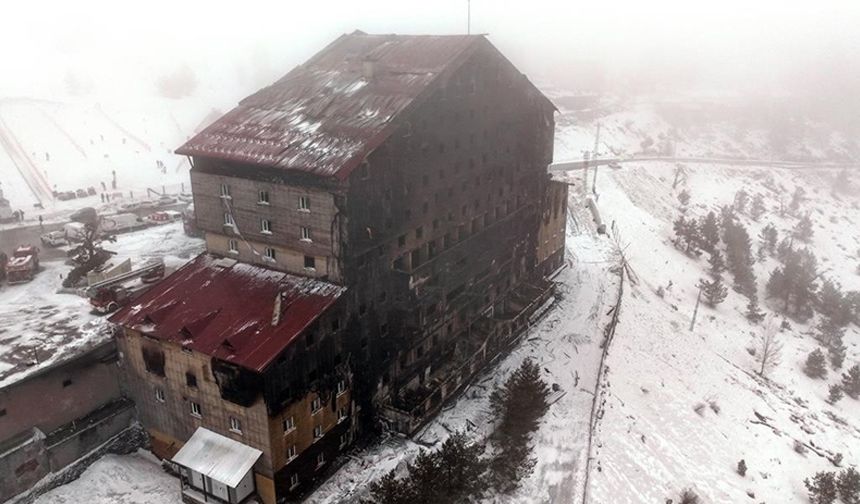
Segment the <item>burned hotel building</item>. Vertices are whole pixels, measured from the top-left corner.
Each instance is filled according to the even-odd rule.
[[[155,454],[174,460],[181,472],[186,502],[210,499],[239,502],[251,492],[267,503],[290,500],[307,491],[339,453],[358,436],[383,427],[412,434],[491,359],[510,347],[535,311],[553,294],[547,276],[563,265],[567,186],[550,180],[547,170],[553,153],[554,105],[483,36],[400,36],[354,33],[342,36],[276,82],[251,95],[176,151],[189,157],[197,225],[204,232],[207,250],[111,318],[122,330],[118,337],[124,386],[137,405],[140,421],[150,434]],[[226,478],[218,468],[197,466],[211,445],[231,460],[222,465],[248,472]]]

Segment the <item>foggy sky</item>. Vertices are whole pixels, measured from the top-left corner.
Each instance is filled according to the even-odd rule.
[[[860,1],[719,0],[662,0],[528,1],[472,0],[472,32],[489,34],[490,40],[534,80],[577,91],[643,92],[660,91],[735,92],[768,94],[825,92],[853,99],[860,83]],[[152,85],[148,77],[187,64],[209,87],[216,87],[235,100],[286,73],[338,35],[358,29],[373,33],[464,33],[466,29],[466,0],[286,1],[247,0],[232,2],[161,0],[143,2],[82,0],[73,2],[4,2],[0,27],[0,53],[3,63],[0,95],[49,95],[61,89],[70,72],[88,81],[95,93],[128,93],[129,82]]]

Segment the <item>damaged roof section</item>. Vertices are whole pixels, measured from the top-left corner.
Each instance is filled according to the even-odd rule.
[[[264,369],[343,294],[346,288],[325,282],[202,254],[147,291],[132,305],[123,308],[111,317],[111,322],[160,340],[175,342],[185,347],[258,372]]]
[[[484,38],[480,35],[428,36],[370,35],[358,31],[340,37],[304,64],[297,67],[273,84],[242,100],[239,105],[176,150],[178,154],[207,157],[306,172],[345,179],[364,157],[381,144],[393,130],[392,122],[445,71],[454,71]]]

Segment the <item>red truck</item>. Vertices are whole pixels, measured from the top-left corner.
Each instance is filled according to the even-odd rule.
[[[5,269],[7,280],[10,285],[28,282],[32,280],[39,268],[39,249],[31,245],[21,246],[16,248],[12,256],[5,265]]]
[[[87,290],[93,312],[99,314],[105,314],[110,313],[126,305],[150,287],[154,283],[164,277],[165,271],[163,260],[153,260],[142,267],[106,280],[90,286]]]

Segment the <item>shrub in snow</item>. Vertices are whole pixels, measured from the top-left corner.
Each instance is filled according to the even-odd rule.
[[[692,489],[686,489],[682,491],[680,498],[680,504],[699,504],[701,501],[699,497]]]
[[[807,450],[806,446],[801,442],[799,440],[795,440],[794,443],[794,451],[799,454],[804,455],[806,454]]]
[[[685,209],[689,204],[691,198],[689,193],[685,188],[678,194],[677,198],[680,203],[682,212],[687,210]]]
[[[699,244],[701,241],[697,222],[693,219],[686,219],[682,214],[673,224],[673,229],[676,237],[672,240],[675,247],[683,251],[690,256],[696,256],[700,255]]]
[[[790,249],[785,256],[784,265],[773,270],[766,286],[768,297],[776,298],[783,301],[783,311],[792,315],[801,320],[805,320],[812,316],[812,304],[815,299],[817,273],[817,259],[813,253],[805,249],[796,251]]]
[[[718,252],[717,248],[716,248],[720,240],[720,230],[716,215],[712,210],[702,220],[700,226],[700,234],[702,242],[702,247],[711,252]]]
[[[842,388],[846,395],[847,395],[854,399],[860,398],[860,364],[854,364],[847,372],[842,374]]]
[[[796,214],[805,199],[805,191],[802,187],[798,186],[792,196],[791,201],[789,205],[789,210],[792,214]]]
[[[836,484],[839,494],[843,502],[847,504],[860,504],[860,473],[854,467],[843,470],[839,475]]]
[[[737,467],[737,473],[742,476],[745,477],[747,471],[747,467],[746,463],[744,459],[742,459],[738,462]]]
[[[837,499],[837,491],[835,473],[823,471],[815,474],[811,480],[808,478],[803,481],[808,491],[810,500],[812,504],[832,504]]]
[[[809,376],[813,378],[826,378],[827,374],[827,370],[825,357],[821,349],[816,349],[808,355],[804,368],[804,372]]]
[[[778,241],[778,232],[776,228],[773,224],[769,223],[759,232],[759,247],[758,256],[760,260],[763,260],[766,255],[775,255]]]
[[[835,404],[843,397],[843,393],[842,388],[839,384],[832,384],[829,388],[828,402],[831,404]]]

